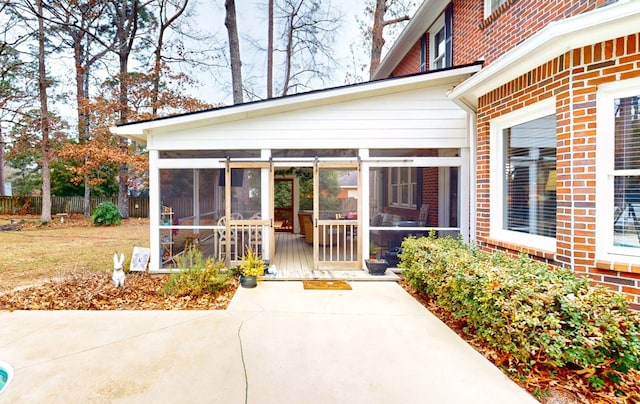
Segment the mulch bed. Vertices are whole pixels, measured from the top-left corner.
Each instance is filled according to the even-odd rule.
[[[533,395],[542,403],[636,403],[640,403],[640,372],[636,371],[630,372],[622,383],[616,386],[607,383],[600,391],[593,391],[582,376],[575,370],[564,368],[549,369],[538,366],[527,373],[518,372],[510,355],[489,346],[479,339],[465,331],[466,324],[463,320],[454,318],[451,313],[443,309],[428,296],[422,295],[414,291],[403,279],[399,284],[419,302],[446,324],[470,345],[499,368],[516,383]],[[622,389],[628,395],[621,397],[616,395],[616,388]]]
[[[79,272],[60,279],[51,280],[40,285],[24,288],[0,295],[0,310],[185,310],[222,310],[226,309],[236,291],[239,282],[235,280],[230,288],[219,295],[183,296],[163,296],[158,293],[166,281],[166,276],[151,276],[145,273],[129,273],[126,278],[125,287],[121,289],[115,288],[111,280],[111,272]]]

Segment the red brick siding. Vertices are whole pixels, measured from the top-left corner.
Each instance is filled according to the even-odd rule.
[[[551,0],[543,2],[536,0],[509,0],[497,9],[492,15],[485,19],[483,1],[453,0],[454,7],[453,30],[453,65],[461,65],[474,62],[483,58],[488,65],[503,54],[543,28],[551,22],[568,18],[595,9],[607,0]],[[420,40],[418,40],[390,76],[400,76],[419,72],[420,60]],[[425,33],[428,28],[425,23]]]
[[[402,61],[391,74],[392,77],[407,75],[416,73],[420,71],[420,48],[421,44],[419,40],[409,51]]]
[[[422,168],[422,174],[423,178],[422,183],[422,204],[429,204],[429,212],[427,222],[427,226],[438,226],[438,216],[439,208],[438,204],[439,200],[438,196],[440,188],[439,185],[439,167],[430,167],[428,168]],[[415,219],[417,220],[419,215],[418,211]]]
[[[595,230],[596,108],[596,92],[600,84],[633,77],[640,77],[640,33],[632,35],[570,51],[548,62],[481,97],[478,104],[477,215],[477,239],[480,245],[489,250],[525,251],[536,258],[553,265],[572,267],[574,271],[610,288],[627,294],[635,305],[640,305],[640,263],[634,265],[595,261]],[[543,251],[512,243],[490,239],[489,230],[490,120],[552,96],[556,97],[557,141],[557,251]]]
[[[510,0],[506,2],[485,20],[483,1],[454,0],[454,25],[453,29],[454,39],[453,57],[455,65],[471,63],[483,57],[487,64],[492,62],[504,53],[534,34],[551,22],[560,20],[592,10],[603,4],[606,0],[559,0],[541,2],[537,0]]]

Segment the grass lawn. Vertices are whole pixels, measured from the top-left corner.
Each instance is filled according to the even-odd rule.
[[[39,218],[34,216],[24,217],[8,216],[0,217],[0,225],[9,223],[12,218],[23,227],[17,231],[0,231],[0,293],[27,286],[36,285],[51,279],[61,277],[73,272],[100,271],[111,272],[113,268],[113,252],[125,252],[125,268],[128,268],[130,257],[134,246],[149,247],[149,219],[126,219],[121,226],[103,227],[94,226],[81,215],[73,215],[61,223],[57,219],[45,225],[40,225]]]

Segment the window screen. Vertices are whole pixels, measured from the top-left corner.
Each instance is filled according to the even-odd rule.
[[[614,190],[614,245],[636,248],[640,247],[640,171],[640,124],[640,95],[631,97],[615,99],[615,137]]]
[[[503,130],[504,152],[504,228],[508,230],[543,236],[554,237],[556,228],[555,220],[556,210],[556,123],[555,114],[540,118],[507,128]]]

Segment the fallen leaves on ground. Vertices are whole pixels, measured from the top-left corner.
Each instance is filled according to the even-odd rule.
[[[594,392],[577,371],[565,368],[553,369],[553,373],[547,368],[534,367],[528,374],[516,374],[508,370],[516,368],[511,361],[510,355],[489,346],[481,340],[465,331],[465,324],[464,320],[454,318],[451,313],[445,310],[427,296],[422,295],[416,292],[404,281],[400,281],[400,285],[419,302],[474,348],[499,368],[516,383],[533,395],[542,403],[572,403],[597,403],[636,404],[640,403],[640,372],[632,371],[628,373],[622,383],[616,385],[608,384],[602,389]],[[624,391],[626,396],[616,395],[616,388]]]
[[[0,310],[224,310],[230,302],[238,286],[238,281],[234,280],[232,286],[227,290],[217,295],[206,294],[199,296],[163,296],[158,293],[166,280],[166,276],[151,276],[145,273],[131,273],[127,275],[124,289],[115,288],[111,280],[111,273],[103,272],[79,272],[35,286],[13,291],[0,295]]]

